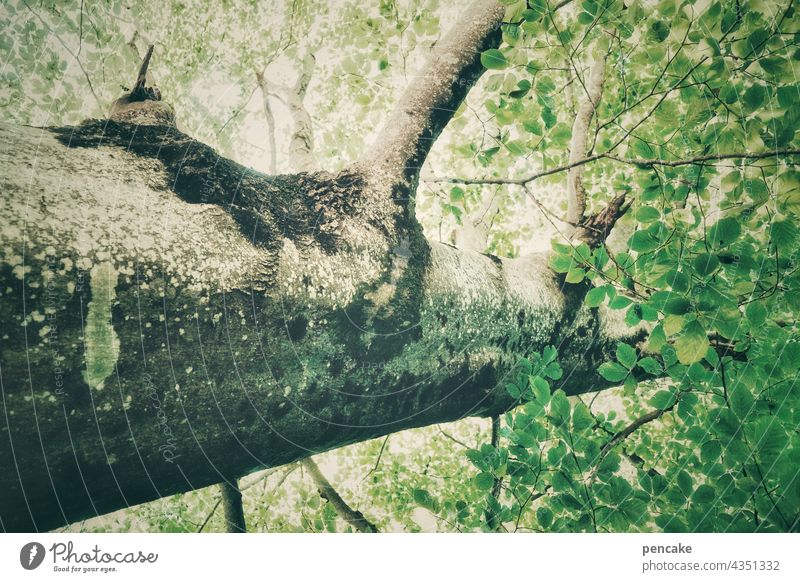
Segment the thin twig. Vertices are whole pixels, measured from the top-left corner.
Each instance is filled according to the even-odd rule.
[[[206,526],[209,522],[222,502],[222,497],[223,496],[218,497],[216,502],[207,516],[200,527],[198,528],[197,533],[201,533]]]
[[[660,166],[665,167],[676,167],[713,161],[719,161],[731,159],[754,160],[776,157],[800,155],[800,149],[782,149],[773,151],[757,152],[744,152],[701,155],[690,158],[675,160],[664,160],[652,158],[628,158],[606,153],[597,154],[566,164],[519,178],[496,178],[492,177],[480,178],[434,177],[423,177],[423,181],[431,183],[454,183],[472,185],[495,184],[525,185],[538,179],[565,171],[575,167],[603,159],[634,165],[648,167]]]
[[[364,477],[365,480],[370,475],[377,470],[381,461],[384,450],[388,442],[389,438],[391,434],[385,436],[385,438],[382,444],[374,466]]]
[[[69,55],[73,57],[83,73],[90,91],[95,99],[97,105],[100,106],[101,102],[92,84],[91,80],[78,55],[72,51],[69,47],[57,33],[55,33],[48,23],[24,0],[23,3],[26,7],[43,25],[52,36],[59,42]]]
[[[462,441],[453,436],[446,432],[438,425],[437,426],[439,432],[448,439],[465,448],[470,449],[471,447]]]

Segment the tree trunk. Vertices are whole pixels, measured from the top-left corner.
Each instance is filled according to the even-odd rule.
[[[0,519],[5,530],[44,530],[181,491],[187,491],[337,447],[405,429],[477,415],[493,415],[514,405],[504,388],[519,358],[549,344],[558,345],[565,374],[562,387],[573,394],[603,387],[594,370],[627,328],[595,310],[581,308],[580,294],[566,294],[542,255],[516,260],[500,259],[427,241],[416,224],[369,175],[352,171],[266,177],[225,159],[173,129],[103,121],[57,130],[1,126],[2,244],[0,315],[5,325],[0,342],[2,407]]]
[[[242,498],[242,494],[238,486],[238,482],[234,480],[230,482],[226,481],[220,484],[220,491],[222,499],[226,529],[227,533],[246,533],[246,523],[243,509]]]

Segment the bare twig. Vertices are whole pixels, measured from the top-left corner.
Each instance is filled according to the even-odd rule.
[[[198,527],[197,533],[201,533],[209,522],[222,502],[222,496],[217,498],[217,499],[214,505],[209,513],[199,528]]]
[[[470,449],[471,447],[462,441],[453,436],[445,431],[438,425],[437,426],[438,430],[443,436],[461,446],[465,448]]]
[[[23,0],[23,3],[26,7],[42,24],[47,30],[59,43],[70,56],[71,55],[81,70],[86,80],[89,89],[95,100],[97,105],[100,106],[101,102],[94,88],[89,75],[79,57],[75,52],[73,52],[65,42],[36,11],[28,4],[26,0]]]
[[[666,408],[654,410],[641,416],[619,431],[602,447],[596,465],[599,465],[602,461],[609,453],[613,449],[637,430],[643,426],[658,419],[668,412],[673,411],[680,398],[676,398],[675,402]]]
[[[433,183],[448,183],[480,185],[489,184],[525,185],[538,179],[566,171],[574,167],[603,159],[607,159],[621,163],[645,167],[674,167],[733,159],[748,160],[754,160],[800,155],[800,149],[780,149],[771,151],[759,152],[745,152],[710,154],[703,155],[677,160],[664,160],[653,158],[628,158],[606,153],[591,155],[579,160],[519,178],[502,178],[498,177],[474,178],[439,177],[424,177],[423,181]]]
[[[377,457],[375,464],[371,470],[364,476],[364,480],[370,475],[377,470],[379,466],[386,446],[391,435],[391,434],[385,437],[382,444]]]

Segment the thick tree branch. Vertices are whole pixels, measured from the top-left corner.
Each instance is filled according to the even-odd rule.
[[[461,14],[457,23],[435,47],[425,67],[406,89],[380,133],[377,141],[363,161],[363,165],[382,173],[394,180],[400,180],[413,185],[431,147],[473,85],[484,71],[479,58],[482,52],[499,44],[501,37],[501,25],[504,13],[504,7],[495,0],[474,0]]]
[[[273,174],[277,174],[277,150],[275,130],[275,120],[270,101],[270,94],[263,71],[255,71],[256,81],[261,93],[262,103],[267,129],[267,135],[269,155],[269,171]]]
[[[335,489],[321,472],[319,468],[312,458],[307,458],[301,461],[302,466],[307,470],[319,492],[320,496],[332,505],[338,515],[358,531],[364,533],[378,533],[377,527],[364,516],[360,511],[352,509],[342,498]]]
[[[461,221],[454,233],[454,245],[460,249],[486,252],[492,222],[499,210],[499,201],[500,197],[497,192],[493,192],[487,199],[483,200],[475,210],[462,217]]]
[[[311,171],[316,165],[313,157],[314,147],[314,136],[312,120],[304,105],[304,98],[315,67],[315,57],[310,53],[304,58],[298,78],[292,91],[288,92],[287,103],[294,121],[294,126],[291,137],[289,150],[293,168],[296,172]]]
[[[579,238],[591,248],[597,247],[605,241],[619,218],[623,216],[630,206],[632,202],[626,200],[626,193],[622,192],[613,198],[600,210],[582,221],[579,228]]]
[[[610,357],[618,341],[637,341],[638,334],[620,323],[615,313],[586,309],[577,295],[562,288],[541,254],[519,259],[500,259],[427,241],[418,230],[392,220],[391,207],[372,203],[386,198],[367,174],[318,172],[271,178],[241,167],[170,127],[103,120],[55,130],[0,126],[0,190],[5,224],[1,233],[6,256],[0,264],[0,308],[7,325],[0,345],[1,417],[0,456],[14,469],[0,474],[0,516],[4,529],[38,531],[262,469],[287,464],[311,454],[413,427],[499,413],[515,404],[503,387],[521,356],[557,344],[565,374],[559,386],[572,394],[608,386],[594,371]]]
[[[606,60],[605,55],[601,55],[595,60],[585,84],[586,93],[581,100],[577,112],[572,128],[568,163],[573,164],[585,158],[587,149],[590,124],[601,99],[605,75],[605,68]],[[567,183],[567,195],[568,199],[567,216],[568,224],[583,224],[587,204],[585,188],[583,184],[583,173],[584,165],[574,165],[568,170]],[[579,239],[581,234],[577,232]]]

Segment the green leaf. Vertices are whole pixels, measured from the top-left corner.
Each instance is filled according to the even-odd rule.
[[[587,293],[585,299],[585,303],[587,307],[597,307],[602,304],[605,298],[606,294],[606,290],[605,286],[593,288]]]
[[[638,221],[644,223],[653,222],[660,219],[660,212],[655,208],[649,206],[645,206],[638,209],[635,216]]]
[[[566,273],[569,271],[572,264],[572,260],[569,256],[562,254],[554,254],[550,256],[549,263],[550,267],[557,273]]]
[[[628,310],[624,319],[624,321],[630,328],[634,327],[640,323],[641,319],[641,306],[637,304],[633,304]]]
[[[535,400],[545,407],[549,403],[551,396],[551,391],[550,384],[543,378],[536,376],[531,379],[532,388]]]
[[[732,217],[728,217],[720,220],[711,227],[708,232],[708,239],[710,244],[717,248],[728,246],[740,236],[741,232],[741,228],[737,219]]]
[[[543,136],[543,130],[538,120],[531,119],[523,121],[523,126],[525,130],[535,135],[539,136]]]
[[[655,20],[650,22],[646,36],[647,40],[653,43],[660,43],[666,40],[670,32],[670,26],[668,22],[663,20]]]
[[[552,93],[555,89],[555,83],[550,79],[546,77],[542,77],[537,81],[536,88],[539,93],[546,94]]]
[[[762,303],[758,301],[755,301],[748,304],[745,308],[745,313],[748,320],[753,328],[758,328],[765,323],[767,316],[767,310]]]
[[[748,112],[752,112],[759,109],[764,105],[767,96],[765,88],[759,84],[754,84],[746,90],[743,96],[743,102]]]
[[[765,182],[760,179],[747,179],[742,182],[744,192],[747,193],[756,205],[760,205],[767,201],[769,197],[769,190]]]
[[[728,389],[728,398],[731,410],[743,421],[752,413],[755,400],[746,385],[742,382],[736,382]]]
[[[507,67],[509,63],[505,55],[499,49],[490,49],[483,52],[480,57],[481,63],[486,69],[503,69]]]
[[[605,362],[599,366],[598,371],[603,378],[610,382],[621,382],[628,374],[628,370],[616,362]]]
[[[658,324],[652,331],[648,340],[648,350],[655,352],[659,352],[664,345],[666,345],[666,335],[662,324]]]
[[[648,231],[644,230],[639,230],[632,235],[629,241],[629,246],[631,250],[642,253],[643,252],[649,252],[655,250],[661,244],[658,240],[652,237]]]
[[[773,242],[779,249],[785,249],[792,246],[797,237],[798,231],[797,227],[794,222],[788,219],[782,219],[780,220],[775,220],[771,226],[770,235]]]
[[[629,345],[624,343],[618,343],[616,349],[616,355],[617,359],[625,368],[629,369],[633,368],[637,360],[637,353],[635,349]]]
[[[608,306],[612,309],[622,309],[628,307],[632,302],[632,300],[622,295],[617,295],[611,299]]]
[[[680,293],[688,291],[690,284],[690,280],[688,275],[678,270],[671,270],[665,277],[665,282],[671,287],[673,291]]]
[[[560,379],[563,375],[563,371],[559,364],[555,362],[553,362],[544,367],[543,374],[549,378],[556,380]]]
[[[664,410],[674,405],[676,401],[676,395],[673,391],[667,390],[660,390],[648,400],[650,405],[660,410]]]
[[[429,492],[423,489],[414,489],[412,492],[412,496],[415,502],[419,505],[423,507],[433,511],[436,507],[436,503],[429,493]]]
[[[494,482],[494,478],[491,473],[484,472],[480,472],[474,479],[475,484],[478,489],[484,491],[491,490]]]
[[[788,436],[776,418],[772,416],[762,416],[748,427],[754,447],[759,457],[764,461],[772,464],[778,456],[785,448],[788,440]]]
[[[719,440],[708,440],[701,447],[701,460],[705,463],[719,462],[722,453],[722,448]]]
[[[692,307],[690,301],[683,297],[677,297],[667,301],[663,309],[663,313],[670,315],[682,315],[688,313]]]
[[[764,50],[768,39],[770,38],[771,34],[767,29],[761,28],[752,31],[744,42],[744,47],[745,53],[738,55],[744,57],[755,56]]]
[[[570,419],[570,403],[562,389],[554,392],[551,398],[550,406],[551,416],[558,420],[562,424]]]
[[[628,375],[625,379],[623,384],[625,396],[630,396],[634,393],[637,386],[638,386],[638,382],[634,375]]]
[[[702,484],[697,488],[692,496],[692,501],[699,504],[708,504],[714,502],[716,498],[716,493],[713,487],[706,484]]]
[[[582,431],[594,425],[595,423],[594,419],[585,404],[578,402],[573,409],[572,418],[573,429],[576,431]]]
[[[521,397],[521,392],[518,386],[512,383],[506,384],[506,389],[509,394],[512,398],[517,399]]]
[[[676,482],[682,493],[688,498],[691,494],[693,490],[693,479],[686,471],[682,470],[677,474]]]
[[[571,268],[567,273],[565,280],[567,283],[576,284],[582,282],[585,276],[585,273],[583,269],[575,268]]]
[[[713,273],[718,268],[720,263],[718,258],[714,255],[706,253],[703,253],[696,256],[693,261],[693,265],[695,272],[702,276],[707,276]]]
[[[545,125],[546,129],[551,129],[555,125],[557,121],[557,117],[548,106],[542,109],[541,118]]]
[[[678,359],[682,364],[687,365],[700,361],[705,355],[708,349],[709,345],[706,332],[702,325],[696,321],[692,321],[685,326],[682,333],[675,342],[675,348]]]
[[[537,520],[539,524],[543,529],[547,529],[552,525],[554,516],[552,511],[548,507],[541,506],[537,509],[536,514]]]
[[[653,357],[648,356],[643,358],[637,362],[638,366],[647,373],[655,375],[660,373],[662,371],[661,366]]]

